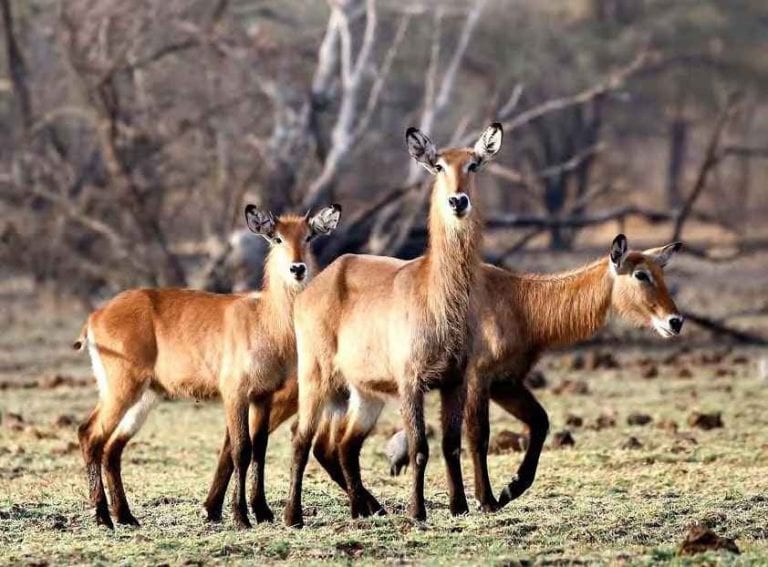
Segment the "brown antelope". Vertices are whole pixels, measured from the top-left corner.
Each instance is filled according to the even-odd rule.
[[[464,376],[472,339],[474,310],[471,301],[479,259],[481,232],[479,216],[471,201],[475,191],[474,172],[497,153],[502,143],[502,127],[496,123],[485,130],[473,149],[449,149],[438,152],[428,137],[415,128],[407,129],[406,140],[410,155],[435,176],[429,210],[429,241],[427,255],[405,262],[391,258],[348,254],[337,259],[312,282],[297,300],[294,313],[298,358],[299,416],[293,440],[293,460],[289,498],[283,515],[287,526],[302,526],[301,492],[304,470],[323,408],[349,395],[348,425],[338,445],[341,466],[349,494],[352,516],[367,515],[382,508],[363,486],[358,463],[361,446],[376,421],[386,398],[399,393],[402,413],[410,443],[413,478],[409,514],[418,520],[426,517],[423,492],[424,475],[428,454],[423,412],[424,391],[430,388],[440,389],[442,405],[443,453],[447,464],[451,513],[460,515],[468,510],[460,470],[461,427],[465,389]]]
[[[496,510],[522,494],[532,485],[549,425],[547,413],[522,381],[546,349],[568,346],[591,337],[605,324],[608,314],[612,312],[633,325],[653,327],[663,338],[680,334],[683,320],[665,284],[663,268],[682,245],[678,242],[643,251],[628,251],[626,236],[620,234],[614,240],[608,257],[572,271],[551,275],[517,274],[486,265],[482,271],[481,285],[483,298],[479,308],[482,331],[468,373],[468,391],[465,418],[475,473],[475,496],[484,511]],[[487,466],[489,434],[488,397],[523,422],[529,430],[529,440],[525,455],[515,478],[502,490],[498,503],[493,496]],[[392,475],[408,462],[404,457],[409,441],[401,432],[389,443]]]
[[[516,274],[487,264],[482,266],[479,284],[481,295],[478,309],[481,332],[468,372],[468,392],[465,416],[475,469],[475,494],[483,510],[492,511],[521,495],[533,483],[539,457],[548,429],[548,415],[523,383],[524,378],[544,351],[555,346],[563,347],[587,339],[603,326],[609,313],[614,312],[631,323],[650,326],[665,338],[680,334],[683,321],[665,285],[663,268],[680,247],[680,242],[640,252],[628,252],[626,237],[620,235],[614,240],[609,257],[576,270],[552,275]],[[488,420],[488,397],[525,423],[529,430],[529,446],[515,479],[503,491],[498,503],[493,495],[486,465],[489,433]],[[345,421],[324,418],[315,442],[314,455],[345,492],[347,485],[340,466],[338,449],[334,440],[343,435]],[[298,388],[295,378],[290,378],[275,397],[270,432],[297,412]],[[390,442],[391,474],[397,474],[408,462],[407,438],[401,430]],[[376,501],[368,501],[369,508],[375,509]]]
[[[293,302],[315,270],[309,243],[314,236],[333,232],[338,222],[341,208],[337,205],[326,207],[313,216],[282,215],[277,219],[249,204],[244,211],[249,229],[270,241],[270,251],[265,263],[263,291],[251,293],[222,295],[183,289],[136,289],[123,292],[90,315],[74,348],[88,348],[101,399],[87,420],[79,427],[79,437],[97,522],[113,528],[100,473],[103,466],[117,523],[138,525],[125,496],[121,476],[121,456],[125,445],[138,431],[159,396],[205,398],[222,397],[226,413],[227,433],[231,443],[231,457],[237,476],[232,502],[235,524],[248,527],[245,488],[247,466],[252,458],[255,472],[251,506],[258,522],[273,519],[264,494],[264,465],[272,394],[295,369],[295,343],[292,319]]]

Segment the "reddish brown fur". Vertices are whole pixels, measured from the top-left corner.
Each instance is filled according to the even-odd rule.
[[[335,440],[341,471],[350,499],[353,517],[377,512],[381,507],[364,487],[359,475],[359,450],[382,408],[384,397],[398,391],[402,402],[401,409],[411,441],[411,459],[414,473],[409,512],[416,519],[426,518],[423,494],[424,471],[428,454],[423,418],[423,392],[431,387],[440,387],[443,404],[443,452],[448,470],[451,511],[456,514],[467,512],[459,461],[465,368],[472,335],[474,310],[471,304],[481,237],[476,211],[462,218],[448,212],[449,198],[474,191],[474,176],[466,167],[476,156],[472,149],[443,150],[430,200],[428,249],[426,255],[408,262],[382,257],[347,255],[336,260],[312,283],[297,301],[295,315],[298,348],[299,420],[294,439],[294,454],[291,488],[284,515],[286,526],[302,526],[301,485],[309,450],[324,405],[351,392],[351,402],[345,426]],[[494,126],[498,139],[490,146],[495,154],[500,144],[500,126]]]
[[[258,520],[272,518],[263,493],[263,463],[272,394],[295,369],[295,340],[292,321],[293,302],[304,285],[289,277],[288,268],[292,262],[306,262],[311,273],[314,269],[307,240],[311,232],[307,218],[285,214],[276,221],[275,232],[284,242],[272,248],[266,261],[263,292],[222,295],[182,289],[140,289],[123,292],[90,316],[86,325],[89,345],[96,357],[94,365],[99,378],[98,360],[103,364],[105,376],[101,377],[101,398],[91,417],[80,427],[80,438],[98,521],[112,527],[102,485],[100,467],[103,461],[118,522],[137,524],[129,510],[120,479],[120,456],[124,445],[138,429],[152,401],[151,392],[160,392],[168,396],[202,398],[222,397],[227,415],[228,436],[233,440],[231,458],[239,475],[233,502],[235,521],[242,526],[248,526],[244,483],[252,442],[249,438],[249,409],[254,446],[253,457],[258,470],[253,505]],[[143,418],[130,420],[136,412]]]
[[[484,510],[493,510],[499,507],[491,491],[486,462],[488,443],[488,397],[529,426],[530,443],[516,479],[502,493],[502,504],[521,494],[533,483],[540,451],[548,429],[548,415],[522,381],[545,349],[570,345],[589,338],[602,327],[611,312],[634,324],[647,326],[653,316],[661,317],[678,313],[665,284],[662,269],[653,259],[661,248],[643,252],[628,252],[618,274],[614,275],[607,258],[578,269],[553,275],[517,274],[488,265],[482,265],[479,291],[479,319],[482,331],[468,370],[468,394],[465,415],[475,468],[476,496]],[[336,481],[336,464],[325,465],[337,457],[329,440],[334,435],[325,420],[316,444],[316,451],[325,455],[321,461]],[[292,377],[282,392],[279,413],[287,419],[297,405],[293,395],[298,393]],[[645,286],[631,277],[638,268],[648,270],[656,281],[654,286]],[[270,425],[274,430],[280,423],[276,421]],[[398,457],[404,459],[408,456],[403,451]],[[337,426],[343,430],[343,422]]]

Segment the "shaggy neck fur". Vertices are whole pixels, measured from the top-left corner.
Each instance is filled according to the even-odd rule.
[[[470,308],[470,292],[474,284],[475,275],[479,267],[479,251],[481,240],[479,215],[476,209],[464,220],[446,218],[444,197],[437,197],[441,192],[435,187],[432,193],[429,216],[429,238],[425,261],[422,266],[423,290],[426,297],[426,307],[429,320],[439,340],[448,352],[455,352],[464,345],[466,335],[468,312]],[[441,175],[437,177],[436,184],[446,182]]]
[[[521,308],[524,328],[529,335],[531,343],[538,348],[543,348],[566,345],[591,337],[605,322],[611,303],[613,280],[607,260],[601,260],[572,271],[549,275],[529,275],[515,276],[516,296],[513,301]]]
[[[299,284],[291,282],[285,278],[285,275],[279,273],[279,269],[284,269],[279,260],[277,251],[273,247],[265,260],[262,293],[262,310],[271,323],[269,327],[275,336],[288,336],[293,337],[294,332],[293,323],[293,307],[296,297],[303,287]]]

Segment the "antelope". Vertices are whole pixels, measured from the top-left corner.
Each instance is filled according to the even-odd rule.
[[[481,331],[468,371],[468,391],[465,417],[475,472],[475,495],[483,511],[495,511],[523,493],[533,484],[540,454],[549,426],[547,413],[522,381],[545,350],[555,347],[564,347],[589,338],[605,325],[609,313],[613,312],[634,325],[651,327],[664,337],[673,337],[681,332],[683,321],[665,284],[663,269],[682,245],[678,242],[642,251],[628,251],[626,238],[619,234],[613,242],[609,256],[578,269],[551,275],[517,274],[484,263],[480,271],[479,327]],[[493,495],[487,469],[489,398],[526,424],[529,430],[529,444],[516,478],[504,488],[498,502]],[[347,492],[347,485],[341,470],[336,439],[343,435],[346,424],[343,419],[334,421],[324,417],[314,447],[314,454],[333,479]],[[270,432],[296,413],[299,394],[296,379],[291,377],[276,395]],[[391,475],[397,475],[408,462],[408,440],[401,430],[393,436],[388,446],[391,462]]]
[[[522,381],[545,351],[552,348],[568,346],[591,337],[605,324],[609,314],[613,313],[630,324],[650,327],[665,339],[681,333],[684,320],[666,286],[663,269],[683,244],[677,242],[642,251],[629,251],[626,237],[620,233],[613,241],[608,257],[571,271],[549,275],[513,273],[488,265],[482,269],[482,299],[480,305],[481,336],[468,372],[468,390],[465,419],[475,474],[475,495],[482,511],[495,511],[523,494],[533,483],[549,425],[547,413]],[[487,466],[489,438],[489,398],[525,424],[529,432],[528,446],[515,478],[503,488],[498,501],[493,497]],[[407,462],[404,456],[409,442],[400,431],[389,443],[391,473],[396,475]]]
[[[375,423],[387,398],[399,394],[402,413],[411,448],[409,456],[413,473],[409,512],[414,519],[426,519],[423,489],[428,452],[423,413],[424,391],[431,388],[440,389],[442,408],[443,453],[447,466],[451,513],[456,515],[468,512],[460,468],[461,428],[465,389],[464,376],[472,340],[474,309],[471,298],[480,259],[481,229],[479,215],[472,200],[475,192],[475,172],[498,153],[503,138],[501,124],[493,124],[482,133],[474,148],[448,149],[438,152],[430,138],[416,128],[407,129],[406,141],[410,155],[434,176],[429,209],[429,241],[426,255],[410,261],[365,255],[344,255],[329,265],[297,299],[294,312],[298,358],[298,422],[293,438],[293,456],[289,497],[283,515],[285,525],[299,527],[303,525],[301,501],[303,474],[322,411],[350,394],[346,429],[338,444],[341,470],[345,479],[353,518],[382,511],[381,505],[366,490],[360,477],[359,454],[362,444]]]
[[[292,318],[294,300],[316,270],[309,242],[316,236],[334,232],[342,211],[339,205],[328,206],[313,216],[273,215],[248,204],[244,211],[248,228],[271,243],[265,266],[262,292],[223,295],[185,289],[133,289],[121,293],[90,315],[74,347],[80,351],[87,347],[99,389],[99,403],[79,428],[79,438],[97,523],[113,529],[102,479],[102,465],[117,523],[139,526],[128,505],[121,477],[121,455],[126,444],[137,433],[160,395],[204,399],[222,397],[236,481],[232,502],[234,521],[238,527],[250,527],[246,505],[246,470],[252,458],[255,470],[251,506],[258,522],[272,520],[264,489],[264,466],[272,395],[295,370],[295,343]]]

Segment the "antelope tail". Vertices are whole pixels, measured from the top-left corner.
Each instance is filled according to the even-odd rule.
[[[74,350],[80,351],[84,350],[87,344],[87,332],[89,323],[87,319],[84,324],[76,341],[71,345]]]

